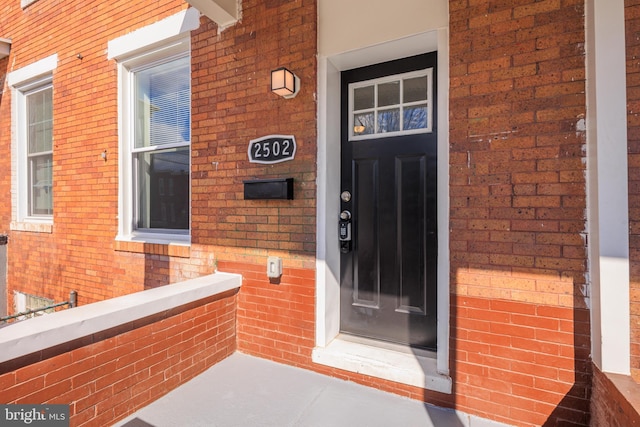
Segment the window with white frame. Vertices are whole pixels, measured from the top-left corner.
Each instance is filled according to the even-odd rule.
[[[13,207],[11,229],[16,230],[52,232],[54,202],[53,193],[53,151],[54,147],[53,132],[54,121],[53,106],[53,72],[57,66],[57,55],[52,55],[41,60],[11,72],[7,76],[8,85],[12,87],[13,104],[12,109],[13,132],[12,145],[12,181]]]
[[[52,84],[49,82],[23,94],[25,107],[25,114],[24,121],[25,129],[27,185],[27,216],[32,217],[50,217],[53,213],[53,175],[52,171],[53,155],[52,130],[53,132]]]
[[[189,40],[185,39],[164,49],[156,49],[152,52],[145,52],[120,62],[121,120],[121,214],[120,234],[122,238],[141,240],[188,241],[190,228],[191,86],[191,76]],[[171,191],[166,191],[167,183]]]

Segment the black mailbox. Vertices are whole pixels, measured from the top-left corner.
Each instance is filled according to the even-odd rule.
[[[274,179],[268,179],[250,180],[244,181],[244,199],[247,200],[270,199],[286,199],[290,200],[294,199],[293,186],[293,178],[278,178]]]

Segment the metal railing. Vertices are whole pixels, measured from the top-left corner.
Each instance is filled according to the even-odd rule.
[[[59,307],[68,306],[68,308],[73,308],[77,306],[77,291],[71,291],[68,301],[57,303],[34,309],[29,310],[12,315],[8,316],[0,317],[0,325],[7,323],[12,320],[22,317],[30,316],[37,313],[49,310],[54,310]]]

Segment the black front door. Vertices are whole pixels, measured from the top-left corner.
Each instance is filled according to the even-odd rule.
[[[436,55],[433,53],[349,71],[342,72],[342,152],[341,181],[342,237],[350,240],[341,241],[341,332],[369,338],[436,350],[437,210],[437,175],[436,98]],[[348,237],[344,231],[347,223],[349,228]]]

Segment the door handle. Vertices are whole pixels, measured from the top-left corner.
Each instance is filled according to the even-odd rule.
[[[352,243],[351,219],[352,217],[350,211],[344,210],[340,213],[339,228],[339,235],[340,249],[342,253],[347,253],[351,251]]]

